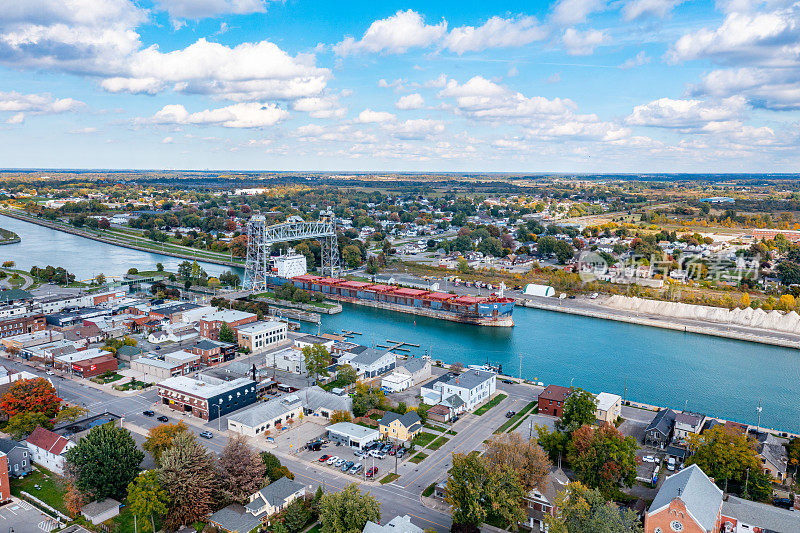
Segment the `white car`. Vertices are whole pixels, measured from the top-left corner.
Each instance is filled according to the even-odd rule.
[[[667,470],[670,471],[674,471],[676,467],[676,463],[675,458],[671,457],[667,460]]]
[[[590,299],[597,299],[599,295],[599,294],[595,292],[590,295]]]
[[[376,450],[372,450],[370,453],[371,456],[378,459],[383,459],[387,456],[384,452]]]
[[[339,460],[339,458],[338,456],[334,456],[330,458],[326,461],[327,466],[328,465],[332,465]]]
[[[49,369],[46,373],[46,375],[51,375],[49,376],[55,375],[54,371],[50,370]]]
[[[649,455],[647,455],[642,457],[642,461],[648,463],[654,463],[657,461],[656,460],[653,456]]]

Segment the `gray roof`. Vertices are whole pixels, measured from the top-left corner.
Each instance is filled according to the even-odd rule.
[[[383,526],[370,521],[367,522],[363,530],[363,533],[423,533],[423,530],[411,522],[410,516],[406,515],[404,516],[396,516],[389,522]]]
[[[18,289],[8,289],[0,291],[0,302],[4,302],[16,300],[30,299],[34,296],[29,292],[24,290]]]
[[[272,420],[298,408],[302,405],[301,399],[296,394],[291,394],[280,398],[276,398],[256,405],[248,409],[229,417],[229,420],[251,427],[255,427],[269,420]]]
[[[416,424],[421,424],[421,419],[415,411],[409,411],[402,415],[391,411],[387,411],[378,423],[387,426],[395,420],[399,420],[404,427],[410,429]]]
[[[353,358],[350,362],[364,366],[368,366],[373,364],[379,360],[388,353],[388,350],[378,350],[374,348],[368,348]]]
[[[26,447],[18,442],[14,441],[10,439],[0,438],[0,451],[7,454],[15,448],[27,449]]]
[[[402,367],[406,369],[409,373],[413,374],[422,370],[430,360],[420,357],[416,357],[414,358],[410,358],[405,362],[403,363]]]
[[[454,409],[457,409],[465,404],[465,402],[458,395],[454,394],[449,397],[443,400],[441,403],[450,407]]]
[[[238,504],[231,504],[211,515],[210,521],[220,525],[222,529],[230,532],[247,533],[259,526],[261,522],[260,518],[250,513],[242,506]]]
[[[693,427],[697,427],[703,422],[704,416],[699,414],[687,412],[680,412],[675,415],[675,422],[679,422],[686,425]]]
[[[479,386],[497,375],[493,373],[480,370],[474,370],[470,369],[458,375],[446,374],[441,381],[449,385],[463,388],[471,390]]]
[[[667,507],[673,499],[680,498],[693,518],[707,531],[713,530],[722,501],[722,492],[697,465],[692,465],[679,472],[666,478],[650,507],[650,512]]]
[[[304,489],[305,485],[295,481],[291,480],[286,477],[282,477],[261,490],[257,493],[261,499],[265,502],[274,507],[282,504],[293,494]],[[253,503],[247,505],[250,510]],[[254,503],[258,501],[256,499]]]
[[[645,431],[648,432],[655,430],[667,437],[669,436],[674,424],[676,413],[670,409],[664,409],[659,411],[647,427]]]
[[[786,448],[783,443],[767,441],[761,445],[759,453],[764,459],[777,468],[780,473],[785,474],[786,472],[788,461],[788,453]]]
[[[800,513],[764,504],[742,499],[729,494],[727,501],[723,502],[722,512],[726,516],[737,519],[737,521],[754,527],[758,527],[770,532],[779,533],[795,533],[800,531]]]
[[[351,411],[352,407],[352,398],[348,396],[342,396],[328,392],[318,386],[315,385],[306,389],[299,391],[298,393],[306,408],[312,411],[316,411],[320,408],[325,408],[332,411]]]
[[[121,505],[120,502],[110,498],[107,498],[101,501],[96,501],[83,506],[81,509],[81,513],[91,517],[100,515],[112,509],[117,508]]]

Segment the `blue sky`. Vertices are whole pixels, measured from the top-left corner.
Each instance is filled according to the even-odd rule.
[[[301,0],[0,0],[0,167],[316,170],[563,172],[798,172],[800,88],[800,4],[784,0],[720,0],[716,2],[669,0],[558,0],[554,2],[328,2]]]

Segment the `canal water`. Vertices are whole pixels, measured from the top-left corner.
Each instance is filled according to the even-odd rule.
[[[323,315],[321,332],[339,333],[343,330],[360,332],[354,340],[367,345],[385,344],[387,340],[419,344],[411,351],[418,356],[429,352],[435,359],[466,364],[500,363],[505,374],[520,375],[529,379],[568,386],[570,382],[593,392],[605,391],[623,395],[630,400],[681,409],[686,408],[714,416],[755,424],[759,400],[762,405],[761,426],[800,433],[800,350],[790,349],[527,308],[517,308],[514,312],[515,328],[479,327],[343,303],[344,311],[336,315]],[[83,280],[102,272],[107,275],[123,275],[129,268],[154,269],[157,262],[163,263],[168,270],[176,269],[182,259],[118,247],[53,230],[7,217],[0,217],[0,227],[15,231],[23,240],[17,244],[0,246],[0,260],[14,260],[19,267],[27,270],[33,265],[63,266]],[[229,267],[199,262],[210,275],[217,275]],[[302,330],[316,333],[317,326],[303,323]]]

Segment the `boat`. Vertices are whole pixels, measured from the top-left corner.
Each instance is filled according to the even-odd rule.
[[[510,327],[514,325],[512,315],[515,304],[514,299],[495,294],[484,296],[457,295],[452,293],[405,287],[393,284],[378,284],[367,282],[303,274],[289,278],[269,276],[268,285],[277,286],[288,283],[312,293],[320,293],[326,298],[350,303],[468,324],[499,327]]]

